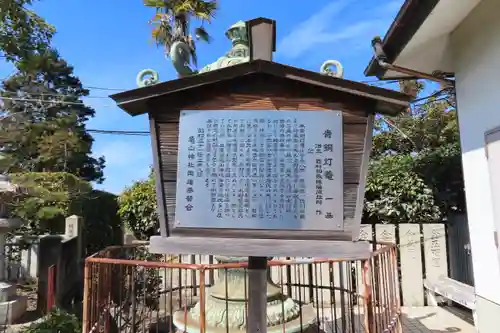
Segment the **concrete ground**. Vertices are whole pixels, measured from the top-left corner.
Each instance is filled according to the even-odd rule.
[[[403,333],[476,333],[471,314],[457,309],[453,307],[429,307],[404,307],[402,317]]]
[[[403,307],[401,317],[403,333],[477,333],[473,323],[472,315],[470,311],[462,310],[455,307],[429,307]],[[338,309],[332,314],[330,309],[324,308],[319,310],[321,332],[328,333],[365,333],[364,324],[365,317],[362,308],[355,307],[353,315],[346,315],[342,314],[342,310]],[[392,326],[392,330],[386,331],[385,329],[389,323],[384,322],[383,316],[379,317],[374,331],[379,333],[384,332],[396,332],[396,327]],[[310,332],[317,332],[316,328],[312,326]],[[374,312],[374,320],[377,316]]]
[[[402,307],[402,321],[403,333],[477,333],[473,324],[471,314],[453,307],[429,307]],[[0,332],[13,333],[17,333],[23,330],[28,325],[12,325],[9,327],[0,327]],[[337,329],[333,329],[331,325],[327,325],[323,331],[328,333],[353,332],[348,326],[344,331],[337,322]],[[365,332],[359,325],[363,319],[361,317],[356,319],[356,325],[355,333]],[[318,332],[315,329],[310,331]],[[7,330],[3,332],[2,328]]]
[[[455,307],[403,307],[401,316],[403,333],[477,333],[473,323],[471,312],[459,309]],[[331,315],[329,309],[320,310],[321,326],[321,332],[328,333],[360,333],[365,332],[364,325],[364,317],[361,309],[356,308],[354,312],[354,317],[350,318],[341,314],[341,310],[337,309],[335,316]],[[376,332],[385,332],[386,324],[383,319],[379,319],[378,326],[375,328]],[[317,332],[317,329],[311,329],[311,332]],[[334,316],[336,319],[332,320]]]

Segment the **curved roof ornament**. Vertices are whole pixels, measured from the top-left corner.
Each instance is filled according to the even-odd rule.
[[[343,78],[344,76],[344,69],[342,65],[339,61],[335,60],[328,60],[324,62],[320,68],[320,73],[326,75],[335,77],[339,78]],[[335,67],[335,70],[332,70],[331,67]]]
[[[151,69],[145,69],[141,71],[137,75],[136,79],[136,83],[138,87],[143,87],[159,83],[159,76],[157,72]]]

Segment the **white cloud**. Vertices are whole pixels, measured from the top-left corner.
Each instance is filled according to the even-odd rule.
[[[291,58],[297,57],[321,41],[318,35],[321,34],[327,29],[331,19],[333,17],[345,8],[346,8],[350,1],[346,0],[341,0],[329,4],[317,12],[301,23],[280,41],[277,49],[279,53]]]
[[[377,26],[383,22],[379,20],[372,20],[370,21],[363,21],[354,23],[348,26],[342,30],[338,32],[334,33],[330,33],[320,34],[320,42],[328,43],[341,41],[342,40],[346,40],[353,39],[358,37],[363,36],[367,33],[371,32],[375,26]]]
[[[393,1],[381,7],[367,8],[364,10],[357,5],[357,1],[337,0],[327,5],[298,25],[287,35],[279,42],[277,50],[279,56],[285,57],[291,59],[296,58],[311,50],[315,47],[321,45],[339,43],[359,44],[362,39],[364,43],[369,44],[370,38],[380,31],[385,25],[389,14],[393,14],[396,7],[401,1]],[[342,28],[333,30],[329,27],[334,23]],[[356,20],[347,20],[351,17],[359,18]],[[367,17],[370,19],[362,19]]]

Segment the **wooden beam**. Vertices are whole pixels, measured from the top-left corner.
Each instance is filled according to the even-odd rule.
[[[153,157],[153,164],[155,175],[156,198],[157,200],[157,211],[159,219],[160,229],[160,234],[164,237],[168,237],[170,233],[167,218],[163,179],[162,178],[162,171],[160,155],[160,146],[156,123],[155,118],[149,113],[150,131],[151,139],[152,143]]]
[[[341,260],[357,260],[370,258],[371,252],[371,246],[368,242],[362,241],[355,242],[341,241],[321,241],[299,240],[269,239],[222,238],[190,237],[181,237],[173,236],[169,237],[153,236],[150,239],[150,244],[149,249],[150,253],[167,254],[191,254],[195,253],[201,255],[225,255],[247,257],[251,256],[294,257],[335,258]]]
[[[186,237],[226,238],[244,238],[267,239],[287,239],[308,240],[312,241],[316,240],[333,241],[350,241],[352,237],[350,232],[323,230],[288,230],[282,229],[278,230],[266,229],[246,229],[236,228],[232,229],[226,228],[188,228],[174,227],[171,231],[171,236]]]
[[[356,207],[353,220],[352,219],[351,230],[352,240],[354,241],[359,239],[360,229],[363,210],[364,204],[366,181],[367,176],[368,172],[369,162],[372,146],[372,136],[374,120],[374,116],[373,114],[368,117],[367,122],[365,136],[365,141],[364,145],[363,154],[359,177],[357,198],[356,203]]]

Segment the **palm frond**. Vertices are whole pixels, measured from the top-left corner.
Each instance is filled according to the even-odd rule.
[[[190,49],[191,60],[194,66],[197,67],[197,61],[196,46],[192,36],[188,36],[187,41],[187,43]]]
[[[207,20],[205,21],[211,22],[211,19],[215,18],[215,14],[217,9],[217,2],[215,1],[195,1],[191,14],[197,18],[203,20]]]
[[[152,24],[163,21],[168,21],[169,17],[169,15],[165,13],[163,13],[157,12],[149,21],[150,24]]]
[[[210,22],[215,17],[215,13],[217,9],[217,4],[216,0],[143,0],[144,5],[148,7],[155,7],[156,13],[149,22],[153,27],[152,32],[152,36],[158,46],[164,46],[166,54],[169,57],[171,45],[176,41],[184,41],[189,45],[192,63],[196,66],[197,64],[196,47],[195,42],[189,32],[189,26],[190,18],[194,17],[199,20]],[[197,39],[210,43],[211,37],[202,25],[194,30],[194,34]]]
[[[217,8],[217,4],[215,0],[206,1],[202,0],[177,0],[173,1],[168,1],[170,5],[170,10],[174,13],[185,13],[189,16],[192,16],[198,19],[210,21],[211,19],[215,17],[215,13]]]
[[[152,36],[153,38],[156,42],[157,46],[164,46],[168,54],[172,44],[174,41],[174,37],[172,31],[172,27],[164,22],[163,22],[158,26],[154,27],[152,31]]]
[[[143,4],[148,7],[161,7],[165,6],[165,1],[161,0],[143,0]]]
[[[195,29],[195,35],[197,39],[210,43],[210,42],[212,39],[211,37],[205,29],[205,28],[201,26]]]
[[[172,9],[174,12],[181,13],[181,12],[186,13],[191,13],[194,7],[192,2],[194,1],[192,0],[185,0],[183,1],[178,1],[176,4]]]

